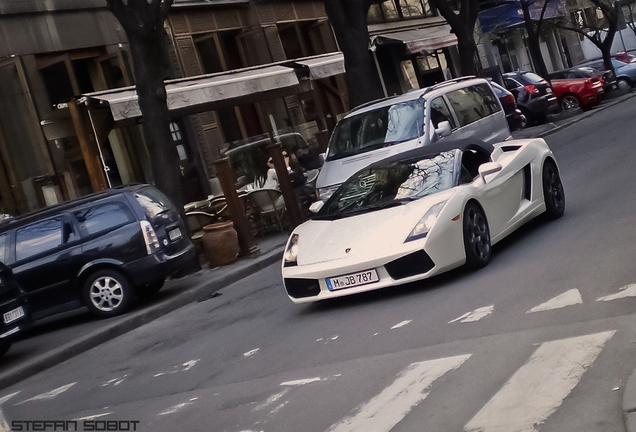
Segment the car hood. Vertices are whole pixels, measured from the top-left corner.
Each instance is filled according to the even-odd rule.
[[[294,233],[299,235],[298,244],[298,265],[307,265],[354,257],[362,258],[367,257],[371,258],[378,255],[378,251],[400,247],[418,222],[431,207],[441,201],[447,200],[455,191],[451,190],[435,194],[397,207],[393,207],[331,221],[317,220],[311,220],[298,227]]]

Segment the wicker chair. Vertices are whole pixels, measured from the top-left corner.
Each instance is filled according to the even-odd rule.
[[[283,223],[283,219],[286,209],[285,204],[280,191],[275,189],[258,189],[250,191],[247,195],[247,199],[249,200],[259,219],[259,230],[263,236],[269,221],[275,222],[281,232],[284,232]]]

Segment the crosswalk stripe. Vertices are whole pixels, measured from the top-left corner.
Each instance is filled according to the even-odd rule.
[[[582,304],[582,298],[580,293],[578,289],[572,289],[556,297],[527,311],[526,314],[542,311],[557,309],[576,304]]]
[[[600,353],[605,343],[614,335],[615,331],[605,332],[543,343],[530,358],[526,364],[520,368],[504,386],[473,418],[464,428],[464,432],[529,432],[536,431],[535,425],[542,424],[561,404],[563,400],[579,382],[584,372],[594,361]]]
[[[636,284],[631,284],[620,288],[618,293],[611,295],[600,297],[596,301],[610,301],[623,298],[632,297],[636,297]]]
[[[394,382],[379,394],[357,409],[357,414],[344,419],[330,428],[329,432],[388,432],[398,423],[416,406],[428,396],[428,389],[435,381],[448,372],[458,368],[472,355],[468,354],[459,356],[414,363],[402,370]]]

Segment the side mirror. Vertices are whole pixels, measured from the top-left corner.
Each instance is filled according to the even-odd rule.
[[[312,203],[309,208],[310,212],[315,213],[316,213],[323,207],[324,203],[324,201],[317,201],[313,203]]]
[[[435,134],[440,138],[442,138],[451,135],[452,131],[451,124],[447,121],[443,121],[438,124],[438,128],[435,129]]]
[[[503,168],[501,164],[496,162],[488,162],[479,166],[478,171],[480,176],[484,182],[485,184],[486,182],[485,176],[496,173],[502,170],[502,168]]]
[[[322,166],[324,164],[326,155],[325,153],[320,153],[319,155],[320,165]]]

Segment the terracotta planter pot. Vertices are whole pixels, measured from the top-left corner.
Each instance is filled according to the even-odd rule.
[[[240,250],[237,233],[234,228],[232,221],[228,221],[207,225],[203,227],[203,244],[210,267],[222,266],[234,263],[237,259]]]

